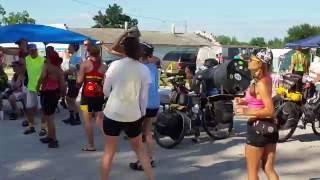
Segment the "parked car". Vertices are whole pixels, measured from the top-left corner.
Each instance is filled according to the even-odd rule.
[[[163,58],[163,67],[161,67],[167,71],[167,72],[172,73],[181,73],[183,74],[186,67],[188,66],[190,69],[190,70],[194,72],[196,69],[196,65],[197,55],[198,51],[169,51]]]

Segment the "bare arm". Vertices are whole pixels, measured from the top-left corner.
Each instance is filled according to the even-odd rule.
[[[47,70],[48,72],[47,67],[47,66],[48,65],[44,64],[40,77],[38,81],[37,88],[37,90],[38,92],[42,84],[44,79],[47,75]]]
[[[80,86],[81,86],[84,80],[85,68],[85,67],[87,63],[85,62],[83,63],[81,63],[77,78],[77,85]]]
[[[288,72],[293,73],[295,64],[293,56],[291,58],[290,70],[289,68],[290,71]]]
[[[20,49],[15,49],[9,48],[11,49],[7,48],[2,48],[1,46],[0,51],[1,49],[4,53],[5,54],[9,55],[18,56],[19,55]]]
[[[121,44],[122,40],[127,37],[128,33],[128,31],[126,31],[120,35],[121,36],[117,38],[119,39],[115,39],[117,40],[112,44],[111,49],[111,50],[123,55],[125,54],[123,49],[120,44]]]
[[[103,91],[106,97],[109,97],[111,92],[112,86],[112,78],[113,78],[112,76],[113,66],[111,65],[105,74],[103,89]]]
[[[117,56],[124,57],[125,57],[125,54],[119,52],[112,49],[113,48],[106,45],[107,44],[102,44],[103,49],[104,49],[109,53]]]

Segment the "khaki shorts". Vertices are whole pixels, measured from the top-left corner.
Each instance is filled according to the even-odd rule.
[[[33,91],[29,91],[28,89],[26,96],[26,107],[27,109],[36,108],[38,107],[38,93]]]

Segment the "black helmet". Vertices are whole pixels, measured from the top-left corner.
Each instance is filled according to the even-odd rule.
[[[140,44],[143,51],[143,53],[145,56],[152,57],[153,55],[154,47],[152,45],[145,42],[144,42],[140,43]]]
[[[217,60],[212,58],[208,58],[210,59],[206,59],[204,63],[204,66],[209,67],[207,68],[212,67],[213,67],[219,64]]]

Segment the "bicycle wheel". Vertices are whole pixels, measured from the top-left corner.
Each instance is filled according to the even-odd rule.
[[[185,133],[185,126],[183,117],[178,113],[174,111],[164,111],[158,115],[158,118],[155,124],[154,131],[154,137],[156,141],[157,144],[163,148],[170,149],[171,149],[177,146],[184,139]],[[173,121],[175,121],[175,124],[172,124]]]
[[[291,138],[295,131],[297,127],[297,124],[296,126],[289,128],[280,128],[279,131],[279,137],[278,142],[281,143],[285,142],[290,138]]]
[[[201,120],[202,118],[202,125],[206,133],[212,138],[216,140],[220,140],[225,139],[229,137],[233,127],[233,122],[224,124],[218,123],[215,119],[213,115],[213,113],[208,110],[204,110],[203,113]]]
[[[320,120],[316,119],[314,119],[316,120],[312,122],[312,129],[315,135],[320,136]]]

